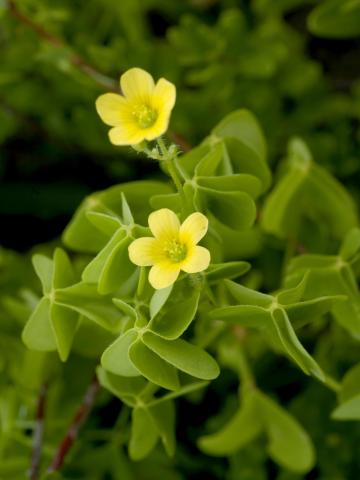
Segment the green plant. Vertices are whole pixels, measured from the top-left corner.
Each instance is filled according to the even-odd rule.
[[[156,1],[123,3],[122,7],[93,0],[72,37],[74,48],[57,39],[66,33],[60,27],[79,7],[69,3],[56,10],[43,1],[27,0],[21,8],[9,1],[11,15],[26,23],[32,11],[35,23],[16,29],[18,40],[5,51],[3,141],[21,131],[23,114],[35,117],[52,138],[69,139],[86,152],[109,158],[108,172],[118,178],[118,164],[132,173],[144,162],[152,162],[150,178],[121,183],[85,197],[59,239],[37,247],[24,256],[2,248],[0,254],[0,478],[96,479],[211,478],[242,480],[321,478],[356,478],[359,468],[356,446],[360,436],[359,354],[360,322],[360,231],[358,221],[358,160],[351,126],[358,116],[356,84],[347,92],[334,92],[317,64],[305,54],[303,38],[285,23],[282,16],[295,2],[276,8],[263,0],[241,10],[223,1],[216,22],[204,21],[194,8]],[[116,90],[116,83],[100,71],[112,75],[134,64],[154,64],[154,71],[168,75],[178,86],[178,101],[167,137],[134,145],[133,150],[110,147],[92,105],[102,88]],[[183,270],[166,288],[154,289],[148,279],[148,268],[132,262],[128,247],[136,240],[151,236],[147,221],[152,212],[165,209],[175,212],[181,222],[197,211],[209,220],[209,228],[200,245],[212,255],[209,267],[204,263],[192,273]],[[182,18],[157,42],[150,42],[144,16],[151,5]],[[92,38],[90,9],[105,19]],[[50,86],[39,103],[32,101],[39,88],[39,76]],[[36,52],[42,68],[35,74],[25,52]],[[121,19],[122,37],[117,39],[111,12]],[[22,70],[15,67],[17,55],[26,60]],[[255,111],[261,122],[246,108],[230,111],[239,104]],[[309,14],[315,17],[329,2],[325,2]],[[75,49],[94,63],[95,68],[74,53]],[[191,147],[179,137],[179,133],[196,145]],[[131,49],[132,59],[118,54]],[[16,27],[9,21],[6,36]],[[30,35],[36,33],[36,42],[27,42]],[[291,109],[282,108],[290,100]]]

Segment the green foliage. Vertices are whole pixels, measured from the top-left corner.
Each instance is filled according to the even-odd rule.
[[[86,6],[68,1],[27,0],[0,6],[2,52],[0,138],[5,153],[0,155],[0,177],[7,179],[12,142],[33,133],[29,124],[39,128],[47,163],[68,168],[75,157],[67,151],[68,144],[106,172],[107,180],[118,184],[91,194],[79,178],[69,185],[39,186],[39,194],[24,200],[17,192],[23,185],[16,180],[0,189],[0,213],[27,213],[48,219],[71,213],[83,198],[60,238],[22,255],[0,248],[0,478],[22,480],[29,471],[39,424],[44,423],[39,479],[70,478],[136,480],[202,478],[233,480],[357,478],[359,470],[357,447],[360,437],[360,295],[359,162],[357,148],[360,88],[350,71],[350,85],[337,89],[338,71],[328,73],[312,49],[308,37],[351,38],[359,35],[359,5],[357,1],[257,0],[253,2],[210,1],[168,2],[157,0],[89,1]],[[95,113],[94,100],[101,92],[116,89],[119,73],[134,65],[145,67],[157,78],[163,75],[177,85],[177,102],[165,147],[175,140],[183,151],[173,162],[181,187],[177,189],[167,177],[171,173],[167,162],[145,163],[141,154],[111,147]],[[129,260],[128,247],[136,239],[151,235],[147,221],[151,211],[169,207],[181,219],[198,210],[209,218],[209,231],[201,242],[212,254],[209,269],[196,274],[181,273],[174,285],[155,291],[148,282],[148,267],[138,267]],[[90,410],[59,473],[46,471],[74,416]],[[45,161],[32,152],[29,163],[15,158],[14,171],[23,169],[25,176],[43,171]],[[101,384],[93,405],[87,386]],[[46,397],[43,419],[38,417],[41,393]],[[61,153],[52,157],[52,142]],[[296,25],[307,16],[307,27]]]

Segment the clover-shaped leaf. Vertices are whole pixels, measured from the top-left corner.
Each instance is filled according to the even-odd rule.
[[[350,263],[340,256],[332,255],[327,256],[323,255],[308,254],[293,258],[288,267],[285,283],[290,287],[299,281],[302,276],[307,272],[307,279],[306,288],[304,292],[304,301],[310,301],[314,296],[318,298],[324,297],[323,304],[326,302],[325,297],[338,297],[338,300],[345,299],[347,301],[334,301],[330,308],[332,314],[338,323],[350,333],[355,338],[360,339],[360,294],[358,290],[356,279]],[[352,230],[345,239],[341,251],[342,253],[349,254],[351,258],[355,258],[351,254],[356,255],[356,230]],[[297,306],[291,309],[296,318],[295,321],[299,321],[299,311]],[[319,301],[318,308],[320,308]]]
[[[301,279],[298,285],[282,292],[278,292],[276,296],[267,295],[250,289],[231,281],[225,281],[226,286],[234,299],[241,304],[217,308],[210,313],[211,317],[238,325],[256,328],[263,332],[268,339],[282,351],[288,355],[305,373],[313,375],[325,382],[325,376],[317,363],[303,347],[296,334],[291,321],[293,316],[296,323],[300,323],[312,321],[330,309],[335,302],[341,301],[343,297],[335,296],[316,298],[308,302],[300,302],[305,290],[307,278]]]
[[[138,334],[135,329],[130,329],[123,334],[104,351],[101,359],[101,363],[105,370],[117,375],[128,377],[139,376],[140,372],[135,367],[129,358],[129,347],[135,342],[138,337]]]
[[[62,361],[66,360],[69,354],[75,333],[78,326],[79,318],[78,313],[72,310],[65,305],[61,305],[56,302],[56,292],[60,289],[74,282],[75,279],[71,264],[65,252],[60,249],[55,249],[53,261],[42,255],[35,255],[33,258],[34,268],[42,283],[44,296],[39,302],[29,319],[23,331],[22,336],[24,342],[29,348],[37,350],[48,351],[58,350],[59,355]]]
[[[129,357],[132,363],[140,372],[145,378],[158,385],[169,390],[177,390],[180,386],[177,370],[167,362],[163,360],[143,343],[140,338],[129,347]]]
[[[341,184],[325,170],[314,162],[309,151],[304,143],[300,139],[294,138],[289,144],[286,171],[266,200],[261,218],[263,227],[266,231],[280,237],[285,237],[298,231],[305,218],[326,224],[333,235],[340,238],[351,228],[357,225],[356,209],[351,198]]]
[[[205,380],[211,380],[217,377],[220,373],[218,365],[215,361],[209,354],[199,347],[181,339],[169,340],[164,339],[150,332],[145,332],[142,338],[145,345],[167,362],[182,371],[197,378]]]
[[[200,292],[199,288],[192,288],[189,294],[188,286],[181,282],[177,282],[169,294],[168,289],[164,289],[165,300],[163,304],[162,308],[154,307],[154,300],[152,300],[152,310],[154,314],[149,323],[148,329],[158,335],[169,340],[173,340],[181,336],[188,327],[194,318],[196,313],[200,296]],[[162,293],[155,293],[157,299]]]
[[[113,303],[110,296],[99,295],[96,285],[88,284],[84,282],[79,282],[69,287],[58,289],[55,293],[55,301],[56,303],[82,315],[106,329],[112,332],[119,332],[122,323],[123,317]]]
[[[148,382],[142,377],[126,377],[113,374],[98,366],[97,371],[97,376],[101,385],[123,401],[123,402],[132,407],[136,405],[137,401]]]

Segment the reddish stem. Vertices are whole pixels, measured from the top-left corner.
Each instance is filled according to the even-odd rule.
[[[43,439],[44,428],[45,410],[46,398],[48,389],[47,384],[41,386],[39,394],[38,399],[36,414],[36,421],[33,433],[33,444],[31,461],[31,465],[28,476],[30,480],[37,480],[39,475],[40,470],[41,454]]]
[[[82,425],[88,416],[94,405],[97,393],[100,387],[98,380],[95,375],[87,390],[80,406],[74,417],[72,422],[68,430],[60,444],[55,454],[48,470],[50,472],[59,471],[63,465],[65,458],[77,437],[79,431]]]

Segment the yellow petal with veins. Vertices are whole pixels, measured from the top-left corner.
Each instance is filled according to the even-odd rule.
[[[164,241],[178,237],[180,225],[179,219],[175,213],[169,209],[164,208],[153,212],[149,216],[148,221],[150,229],[154,236],[156,238],[162,241]]]
[[[210,263],[210,254],[209,250],[201,246],[195,246],[190,254],[183,262],[181,266],[181,270],[185,271],[187,273],[195,273],[203,271],[207,269]]]
[[[176,280],[180,272],[180,268],[174,265],[169,262],[162,262],[158,263],[151,268],[149,274],[149,281],[153,288],[158,289],[162,289],[167,287],[173,284]]]
[[[130,122],[112,128],[109,132],[109,138],[111,143],[115,145],[135,145],[141,142],[144,138],[144,133]]]
[[[195,212],[186,218],[186,219],[182,224],[180,228],[180,241],[188,243],[197,244],[205,235],[208,229],[208,221],[207,217],[199,212]]]
[[[152,103],[153,108],[159,111],[165,110],[168,115],[170,112],[174,106],[176,98],[176,90],[175,85],[163,78],[160,78],[155,87],[153,92]]]
[[[136,265],[141,266],[150,266],[155,264],[160,258],[158,241],[151,237],[143,237],[133,241],[128,247],[129,255],[130,260]]]
[[[120,95],[112,93],[107,93],[97,98],[96,103],[96,108],[97,112],[104,123],[110,126],[116,126],[122,123],[129,115],[129,107],[128,103],[124,97]]]
[[[132,68],[127,71],[121,76],[120,83],[121,89],[124,95],[128,100],[140,102],[150,103],[152,93],[155,87],[154,81],[152,77],[149,73],[142,69],[138,68]]]

